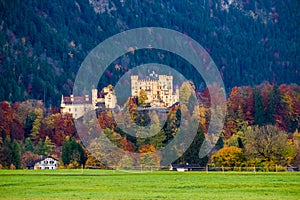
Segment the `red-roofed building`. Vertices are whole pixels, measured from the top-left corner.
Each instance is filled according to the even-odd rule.
[[[73,118],[77,119],[81,117],[86,113],[90,111],[94,110],[99,107],[99,103],[103,105],[107,108],[115,108],[117,103],[117,99],[114,93],[114,89],[111,85],[106,87],[102,89],[102,91],[98,93],[97,89],[92,89],[92,95],[77,96],[71,95],[67,97],[62,96],[61,105],[61,113],[71,113],[73,116]]]

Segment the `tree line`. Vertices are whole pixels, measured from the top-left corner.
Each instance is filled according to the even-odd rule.
[[[126,151],[143,153],[143,157],[136,159],[129,158],[119,165],[126,166],[132,165],[155,166],[160,166],[160,157],[152,153],[157,150],[163,148],[176,137],[181,125],[180,119],[190,115],[190,119],[197,119],[199,124],[196,135],[188,148],[174,163],[197,163],[204,166],[208,163],[213,163],[218,166],[256,166],[287,165],[292,164],[299,165],[300,157],[300,139],[298,130],[300,125],[300,86],[295,84],[285,85],[274,85],[266,83],[255,87],[246,86],[242,87],[234,87],[229,94],[227,101],[227,108],[224,127],[215,147],[211,153],[205,157],[200,159],[198,153],[201,146],[207,135],[207,131],[210,120],[210,102],[208,89],[196,94],[200,103],[194,107],[190,105],[178,104],[171,106],[168,113],[160,113],[156,111],[144,111],[138,109],[141,102],[136,98],[129,98],[124,106],[125,114],[120,113],[114,113],[110,110],[101,109],[97,110],[97,121],[81,121],[77,127],[71,114],[62,114],[55,106],[47,110],[41,101],[31,100],[11,104],[7,102],[0,102],[0,163],[3,168],[24,168],[29,163],[41,155],[50,155],[59,159],[61,166],[76,167],[83,165],[94,167],[107,167],[109,163],[101,162],[97,159],[110,161],[110,154],[104,146],[99,146],[102,137],[106,137],[117,147]],[[185,83],[180,89],[183,99],[190,99],[192,87],[189,83]],[[157,133],[147,137],[133,137],[148,134],[143,127],[148,125],[151,120],[149,127],[150,133]],[[128,134],[125,130],[130,130],[132,121],[137,125],[138,129],[134,129],[134,134]],[[86,134],[78,138],[78,129]],[[100,133],[90,127],[101,127]],[[179,150],[175,148],[173,154],[178,154]],[[163,116],[165,121],[160,121]],[[196,112],[198,116],[193,116]]]

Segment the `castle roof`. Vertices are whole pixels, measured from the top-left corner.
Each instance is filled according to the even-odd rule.
[[[76,96],[72,97],[68,96],[69,97],[63,97],[63,100],[65,104],[81,104],[88,103],[92,103],[91,98],[87,99],[89,100],[87,101],[85,96]],[[73,98],[73,101],[71,101],[71,98]]]
[[[104,98],[107,93],[108,92],[99,92],[98,94],[98,98]]]
[[[72,95],[70,96],[63,96],[63,102],[66,104],[88,104],[86,103],[91,104],[92,102],[92,97],[90,96],[88,96],[88,102],[87,100],[87,96],[75,96],[71,97]],[[109,93],[107,92],[98,92],[97,94],[97,98],[103,98]],[[70,100],[73,98],[73,101]]]
[[[138,81],[158,81],[159,79],[159,77],[155,76],[145,76],[147,77],[143,76],[138,76]]]

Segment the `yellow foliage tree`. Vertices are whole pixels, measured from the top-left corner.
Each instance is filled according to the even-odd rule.
[[[43,117],[43,113],[42,109],[38,108],[37,107],[34,111],[34,113],[36,117],[36,118],[33,123],[32,125],[31,136],[33,140],[36,140],[37,139],[39,134],[42,121]]]
[[[146,101],[148,100],[147,94],[145,90],[141,89],[139,93],[138,100],[139,107],[140,106],[145,106],[146,105]]]
[[[215,154],[211,157],[212,162],[215,163],[216,166],[233,167],[237,167],[242,166],[245,160],[245,156],[243,152],[240,148],[233,146],[227,147],[229,146],[225,146],[225,147],[221,149]]]

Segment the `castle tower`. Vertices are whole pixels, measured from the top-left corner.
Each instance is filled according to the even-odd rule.
[[[62,94],[61,103],[61,108],[64,108],[65,106],[64,100],[64,96]]]
[[[98,92],[98,90],[96,89],[92,89],[92,98],[91,96],[92,100],[92,104],[94,108],[95,107],[97,103],[98,94],[97,96]]]
[[[179,88],[180,87],[176,86],[175,92],[173,96],[173,104],[179,102]]]
[[[65,108],[66,106],[64,101],[64,97],[62,94],[61,102],[61,106],[60,104],[61,109],[61,113],[64,113],[65,112]]]
[[[138,86],[139,88],[138,83],[138,76],[136,75],[132,76],[131,77],[131,96],[138,96]]]

